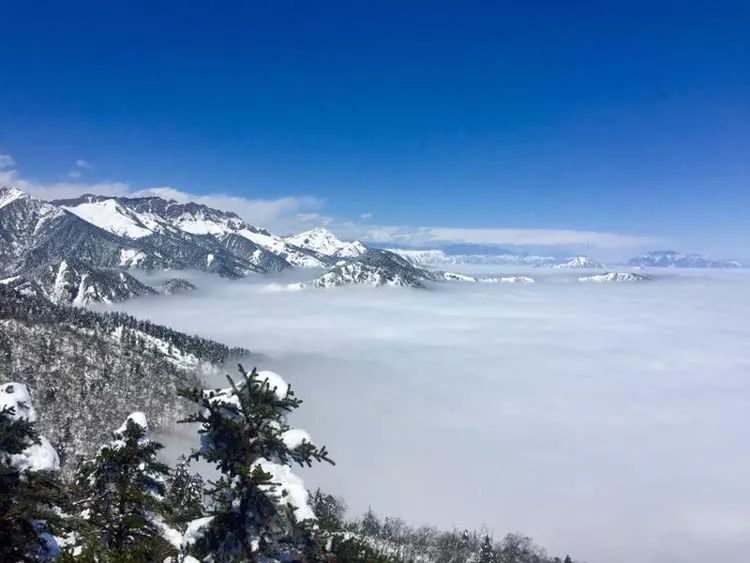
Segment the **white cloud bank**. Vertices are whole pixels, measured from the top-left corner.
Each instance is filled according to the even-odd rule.
[[[323,212],[324,200],[314,197],[248,198],[218,193],[193,194],[171,187],[134,187],[125,182],[87,182],[82,180],[83,173],[94,168],[87,160],[79,159],[67,176],[69,181],[53,183],[36,182],[23,177],[16,168],[14,159],[9,155],[0,155],[0,184],[14,185],[42,199],[53,199],[73,197],[86,193],[121,196],[140,196],[155,195],[180,201],[193,201],[224,210],[233,211],[252,224],[283,234],[290,234],[324,224],[342,237],[361,240],[384,245],[399,245],[420,247],[458,244],[570,247],[609,249],[639,249],[659,245],[665,242],[655,238],[585,230],[556,229],[451,228],[437,226],[381,225],[372,224],[372,212],[361,213],[359,222],[333,218]]]
[[[555,554],[571,553],[576,559],[612,563],[745,563],[750,549],[750,457],[746,434],[750,397],[750,298],[749,272],[665,272],[654,281],[637,284],[578,284],[573,273],[537,272],[539,283],[526,286],[455,285],[430,291],[356,288],[270,293],[262,291],[268,280],[228,282],[199,278],[197,293],[182,297],[133,301],[123,307],[139,316],[268,355],[260,367],[282,373],[305,402],[293,421],[328,446],[338,466],[316,468],[305,478],[309,486],[321,486],[345,497],[356,514],[371,505],[378,513],[404,517],[411,523],[464,527],[490,526],[497,536],[516,530],[529,534]]]

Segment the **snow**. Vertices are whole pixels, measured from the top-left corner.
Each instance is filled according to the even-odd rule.
[[[551,267],[555,269],[600,269],[604,267],[601,263],[586,256],[576,256],[565,261],[554,264]]]
[[[332,232],[324,228],[317,228],[283,239],[290,244],[312,251],[325,256],[350,258],[358,256],[367,252],[367,248],[359,241],[347,242],[342,241],[335,236]]]
[[[163,538],[179,551],[182,548],[184,539],[183,538],[183,534],[179,531],[171,527],[160,519],[155,518],[151,521],[159,530]]]
[[[531,284],[536,283],[536,280],[533,278],[525,276],[502,276],[498,277],[486,277],[477,279],[481,283],[512,283]]]
[[[294,510],[295,519],[299,522],[316,518],[309,503],[307,490],[302,479],[293,473],[289,466],[275,463],[264,458],[260,458],[252,464],[251,469],[257,467],[272,476],[271,481],[277,486],[267,485],[262,486],[267,492],[279,502],[289,504]]]
[[[146,256],[143,252],[136,249],[122,249],[120,253],[120,266],[125,267],[136,267],[141,265],[146,258]]]
[[[281,438],[284,443],[291,451],[301,446],[305,442],[312,443],[311,436],[305,430],[299,429],[291,429],[282,433]]]
[[[204,517],[191,521],[184,534],[182,540],[183,546],[190,546],[197,542],[206,532],[214,517],[209,515],[208,517]],[[186,558],[185,561],[189,561]]]
[[[148,431],[148,424],[146,416],[143,412],[137,411],[127,416],[126,420],[124,422],[115,432],[117,434],[123,434],[126,430],[129,421],[131,421],[142,428],[146,431]]]
[[[173,221],[173,225],[183,231],[191,234],[200,235],[212,235],[217,236],[234,232],[242,222],[233,218],[219,217],[216,218],[208,217],[202,210],[195,213],[185,213]]]
[[[308,268],[316,268],[325,266],[320,260],[310,255],[295,249],[279,237],[247,228],[236,231],[236,234],[245,238],[262,248],[270,252],[282,257],[293,266]]]
[[[442,275],[443,279],[447,281],[476,282],[476,278],[466,275],[449,272],[443,272]]]
[[[11,455],[11,464],[17,469],[21,471],[57,471],[60,467],[60,461],[57,453],[49,441],[43,436],[39,436],[39,444],[33,444],[24,450],[22,454]]]
[[[206,263],[207,267],[210,267],[214,261],[215,257],[214,254],[208,254],[206,257]]]
[[[418,282],[410,281],[400,273],[390,268],[375,266],[358,262],[344,262],[336,265],[333,270],[328,271],[312,282],[312,286],[320,288],[330,288],[356,284],[378,287],[386,286],[393,287],[412,287],[419,286]]]
[[[26,198],[30,197],[26,193],[22,191],[12,187],[6,187],[1,189],[0,190],[0,209],[19,199]]]
[[[46,438],[40,435],[38,443],[32,444],[20,454],[11,455],[11,464],[20,471],[38,471],[45,470],[54,471],[59,469],[60,465],[58,454]],[[0,410],[10,407],[14,408],[14,413],[8,416],[14,420],[25,420],[32,423],[37,421],[37,414],[32,403],[30,393],[24,384],[13,382],[3,384],[0,388]]]
[[[146,227],[113,199],[83,203],[76,206],[63,206],[63,208],[90,223],[110,232],[127,238],[136,239],[151,235],[154,232]]]
[[[631,273],[627,272],[623,273],[610,272],[610,273],[581,277],[577,278],[579,282],[596,282],[600,283],[619,282],[634,282],[647,280],[648,278],[639,274]]]
[[[52,302],[58,303],[62,301],[66,301],[66,295],[67,295],[69,286],[66,280],[66,274],[69,268],[68,264],[66,260],[62,260],[59,264],[53,288],[52,289]]]
[[[267,382],[271,390],[275,390],[276,394],[279,399],[284,399],[287,395],[290,385],[278,374],[269,370],[262,370],[257,373],[256,380],[263,382],[263,380]]]
[[[36,412],[32,404],[31,397],[27,388],[24,384],[14,382],[10,382],[2,385],[0,389],[0,410],[11,406],[15,411],[12,417],[15,420],[25,420],[29,422],[36,422],[37,418]]]

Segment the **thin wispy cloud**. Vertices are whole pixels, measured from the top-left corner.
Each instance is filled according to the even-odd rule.
[[[92,169],[93,165],[88,161],[84,159],[77,159],[74,164],[74,168],[69,171],[66,176],[71,179],[79,179],[84,175],[84,171]]]
[[[421,246],[453,244],[536,246],[586,246],[604,248],[617,248],[646,246],[659,243],[659,239],[652,237],[636,236],[607,232],[565,229],[514,229],[492,228],[460,228],[401,226],[374,226],[363,228],[360,236],[374,242],[410,246]],[[352,231],[360,226],[352,225]]]
[[[4,169],[12,167],[15,165],[15,161],[10,155],[4,154],[0,154],[0,169]]]
[[[662,244],[662,240],[653,237],[587,230],[557,229],[452,228],[454,227],[374,224],[372,212],[361,213],[356,221],[343,218],[337,218],[325,213],[325,199],[309,196],[292,196],[277,198],[250,198],[219,193],[195,194],[169,186],[139,187],[120,181],[86,182],[82,179],[83,171],[92,169],[92,163],[82,159],[77,160],[75,169],[68,174],[69,181],[46,183],[27,179],[15,167],[15,160],[9,155],[0,155],[0,183],[14,185],[42,199],[54,199],[74,197],[87,193],[116,196],[157,196],[181,202],[192,201],[216,208],[234,212],[251,224],[269,229],[280,234],[289,234],[317,226],[326,226],[343,238],[363,240],[378,245],[397,245],[409,247],[439,246],[453,244],[502,245],[544,247],[576,247],[598,249],[644,248]]]

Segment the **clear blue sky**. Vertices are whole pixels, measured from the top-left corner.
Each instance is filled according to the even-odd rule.
[[[306,194],[326,199],[325,212],[343,218],[370,212],[377,223],[491,228],[504,227],[586,229],[663,236],[686,248],[740,254],[750,241],[750,2],[411,2],[399,1],[135,2],[32,2],[2,1],[3,30],[0,36],[0,152],[12,155],[25,175],[46,182],[58,180],[77,158],[94,162],[90,180],[122,180],[138,186],[169,185],[193,193],[222,192],[256,198]]]

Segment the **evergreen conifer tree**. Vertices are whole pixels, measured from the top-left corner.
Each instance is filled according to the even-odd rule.
[[[360,528],[362,535],[374,538],[379,537],[381,532],[381,523],[377,515],[373,512],[370,506],[367,511],[363,516]]]
[[[188,466],[188,460],[182,455],[172,471],[167,483],[167,492],[165,501],[169,511],[168,522],[178,529],[184,532],[190,522],[204,516],[204,480],[200,475],[190,473]]]
[[[342,530],[344,526],[344,514],[346,511],[346,506],[344,500],[324,492],[319,488],[312,493],[310,501],[320,529],[330,532],[336,532]]]
[[[315,447],[305,431],[290,428],[286,421],[287,415],[300,406],[300,402],[282,378],[273,372],[253,370],[249,375],[240,365],[241,380],[237,383],[227,375],[230,387],[222,390],[206,391],[194,388],[181,390],[181,395],[199,405],[201,410],[182,422],[200,423],[201,447],[191,457],[204,459],[218,468],[222,475],[208,490],[210,501],[210,523],[201,537],[196,539],[192,552],[200,557],[212,554],[216,561],[257,561],[263,556],[280,556],[300,560],[313,560],[305,554],[315,550],[309,523],[315,519],[303,482],[291,471],[291,464],[311,465],[313,461],[331,461],[325,448]]]
[[[58,549],[53,534],[60,533],[63,522],[60,509],[66,505],[62,486],[56,474],[59,464],[57,454],[46,439],[39,435],[35,427],[36,417],[26,386],[18,383],[8,383],[0,386],[0,561],[32,561],[43,560],[57,556]]]
[[[79,468],[77,476],[78,487],[85,496],[79,503],[83,508],[81,515],[87,524],[80,543],[81,555],[84,559],[108,561],[162,561],[175,550],[164,537],[165,528],[160,519],[165,514],[165,506],[162,499],[165,492],[164,480],[169,471],[167,466],[156,459],[157,452],[163,448],[162,444],[147,438],[147,423],[143,413],[132,413],[118,430],[113,433],[113,441],[101,449],[94,459],[83,463]]]
[[[482,543],[480,548],[479,555],[478,563],[497,563],[497,557],[493,546],[492,541],[489,535],[485,535],[482,540]]]

